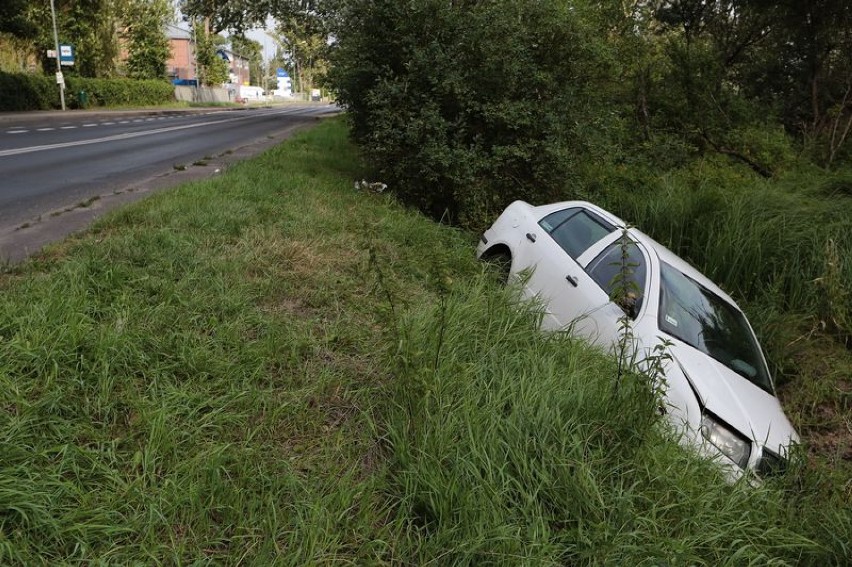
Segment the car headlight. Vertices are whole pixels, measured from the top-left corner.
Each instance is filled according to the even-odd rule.
[[[725,425],[719,420],[713,416],[705,412],[702,416],[701,427],[701,433],[703,437],[739,466],[741,469],[746,469],[749,459],[751,451],[751,445],[749,441],[736,432]]]

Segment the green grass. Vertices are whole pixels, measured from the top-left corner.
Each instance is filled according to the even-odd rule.
[[[740,301],[752,321],[766,351],[787,411],[799,431],[809,440],[813,458],[829,460],[831,466],[852,476],[852,380],[852,222],[852,178],[849,171],[832,173],[799,167],[772,181],[761,179],[746,170],[706,158],[664,175],[646,187],[610,191],[601,198],[605,204],[691,262]]]
[[[840,564],[849,556],[852,526],[847,494],[826,465],[811,466],[757,489],[726,485],[716,470],[666,440],[651,417],[649,399],[638,380],[612,396],[613,363],[567,337],[541,338],[534,311],[517,308],[511,292],[496,288],[473,258],[474,237],[436,224],[396,204],[390,196],[354,191],[351,181],[366,176],[341,121],[334,119],[212,179],[165,192],[104,218],[92,228],[0,276],[0,564],[192,564],[313,565],[338,564],[718,564],[769,563]]]

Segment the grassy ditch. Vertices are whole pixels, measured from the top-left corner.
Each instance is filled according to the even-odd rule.
[[[649,415],[649,401],[638,381],[612,395],[612,363],[568,337],[542,338],[535,329],[536,312],[516,308],[511,293],[497,288],[473,259],[473,239],[405,210],[388,197],[352,189],[363,172],[341,121],[330,121],[218,177],[158,195],[103,219],[90,231],[0,275],[0,563],[29,565],[66,563],[159,564],[492,564],[637,563],[706,564],[759,562],[839,564],[850,554],[852,524],[845,493],[822,467],[800,470],[758,489],[726,485],[714,469],[666,440]]]
[[[625,190],[625,179],[612,179],[596,200],[646,231],[695,265],[743,304],[765,348],[787,409],[799,431],[810,439],[813,454],[852,474],[852,436],[849,429],[852,418],[852,227],[852,172],[831,173],[801,166],[770,182],[726,162],[708,158],[674,171]]]

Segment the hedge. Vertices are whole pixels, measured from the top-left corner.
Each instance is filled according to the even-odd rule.
[[[66,105],[72,108],[79,108],[81,104],[79,95],[81,91],[87,94],[88,106],[154,105],[167,103],[174,100],[174,87],[169,82],[157,80],[101,79],[74,77],[66,77]],[[52,76],[19,73],[15,74],[0,72],[0,111],[48,110],[61,107],[59,93]]]

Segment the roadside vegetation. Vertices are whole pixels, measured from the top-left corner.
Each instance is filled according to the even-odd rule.
[[[332,120],[211,180],[186,185],[107,216],[87,231],[0,275],[0,563],[27,565],[67,563],[374,564],[741,564],[745,563],[842,564],[851,553],[852,521],[847,492],[831,467],[797,465],[788,475],[756,488],[727,484],[716,469],[668,439],[653,416],[653,399],[634,375],[614,394],[615,362],[567,336],[540,336],[535,306],[523,306],[473,259],[474,236],[430,221],[387,195],[352,188],[366,172],[341,120]]]
[[[483,231],[512,200],[523,199],[535,204],[582,198],[605,207],[673,249],[729,292],[746,310],[760,336],[796,427],[808,439],[812,457],[852,475],[852,136],[852,4],[831,0],[822,3],[667,0],[654,2],[526,1],[463,2],[421,1],[403,5],[391,0],[349,0],[329,6],[336,43],[328,50],[332,63],[327,79],[352,117],[352,134],[375,173],[403,201],[440,220],[475,231]]]

